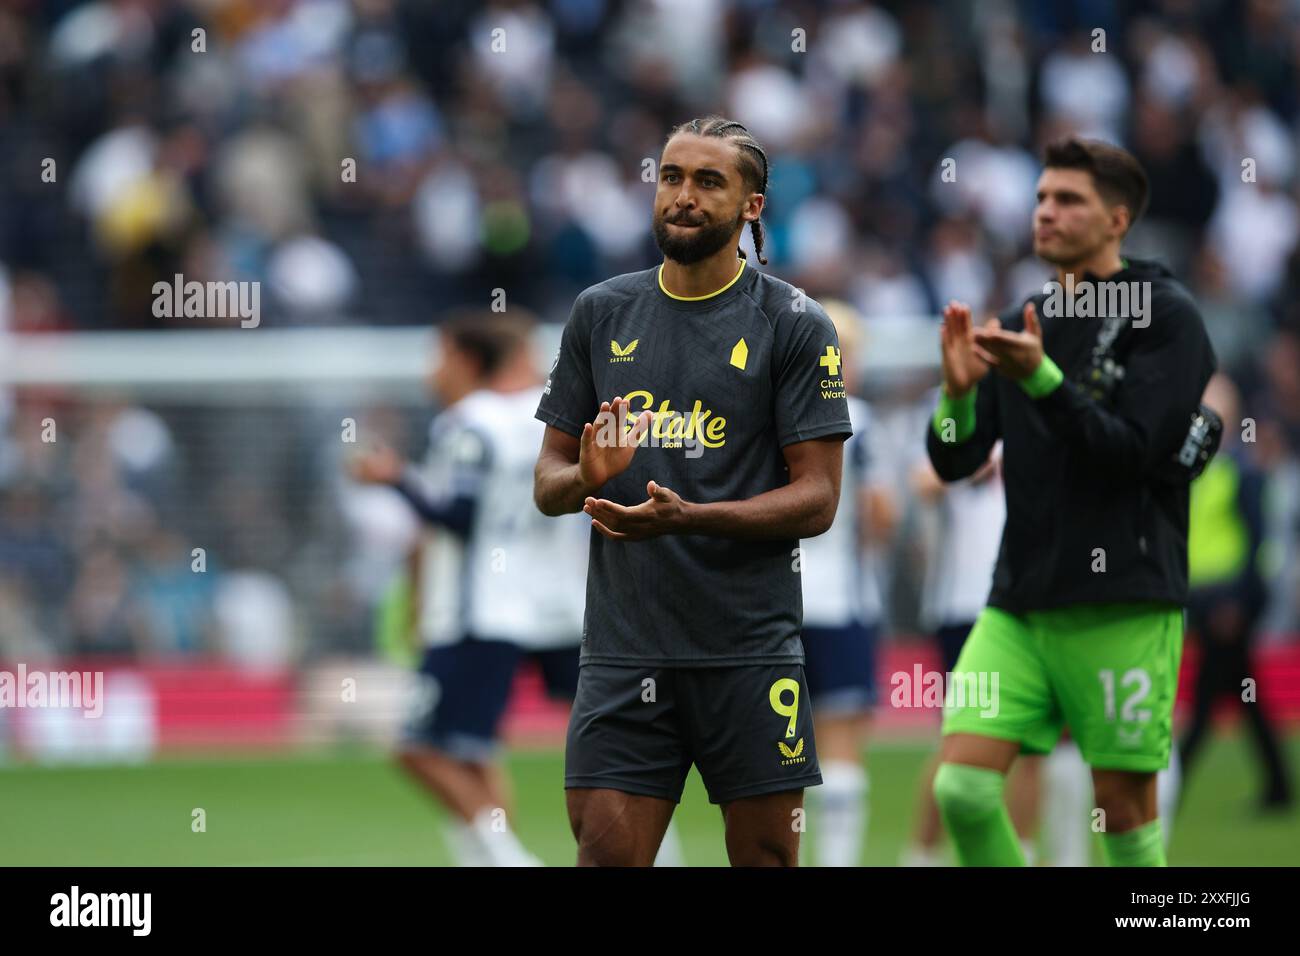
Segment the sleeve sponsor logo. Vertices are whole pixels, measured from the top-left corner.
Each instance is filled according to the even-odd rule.
[[[825,353],[820,356],[819,365],[826,370],[828,377],[821,379],[819,384],[822,399],[831,399],[846,398],[846,392],[844,380],[840,377],[841,359],[840,350],[835,346],[827,345]]]

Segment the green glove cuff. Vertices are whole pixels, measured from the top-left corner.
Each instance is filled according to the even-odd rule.
[[[962,443],[974,433],[976,423],[975,400],[975,390],[971,389],[965,396],[955,399],[942,392],[932,422],[935,435],[944,443]]]
[[[1044,354],[1041,362],[1032,374],[1018,384],[1032,399],[1040,399],[1050,394],[1058,388],[1064,379],[1063,373],[1055,363],[1048,355]]]

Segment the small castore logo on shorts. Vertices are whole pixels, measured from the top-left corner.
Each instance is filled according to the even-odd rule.
[[[804,740],[801,736],[793,748],[789,747],[784,741],[778,741],[778,748],[784,759],[781,760],[781,765],[784,766],[806,762],[807,758],[803,753],[804,749]]]

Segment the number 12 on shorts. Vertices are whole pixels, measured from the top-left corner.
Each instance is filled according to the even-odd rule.
[[[1120,686],[1124,689],[1136,684],[1136,690],[1125,699],[1120,711],[1120,717],[1123,722],[1146,723],[1150,718],[1152,712],[1148,709],[1136,710],[1137,706],[1146,698],[1151,688],[1151,680],[1146,670],[1142,668],[1132,668],[1125,672],[1120,679]],[[1113,722],[1116,718],[1115,670],[1111,669],[1102,669],[1098,675],[1103,688],[1106,720]]]

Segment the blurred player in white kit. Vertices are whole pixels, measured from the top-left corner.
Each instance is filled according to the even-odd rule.
[[[423,469],[404,463],[391,449],[379,448],[355,459],[352,471],[356,480],[391,485],[435,531],[422,546],[416,561],[419,631],[424,648],[418,704],[397,754],[401,767],[448,811],[447,844],[458,865],[535,866],[541,862],[524,848],[510,825],[511,788],[500,760],[500,727],[518,666],[529,657],[539,666],[549,696],[570,703],[576,688],[591,521],[582,513],[551,520],[540,514],[532,502],[533,468],[545,426],[533,417],[543,386],[531,346],[534,321],[517,309],[511,313],[471,313],[454,316],[441,325],[441,350],[430,384],[443,409],[431,423],[429,449]],[[669,834],[659,863],[673,864],[680,856],[675,834]]]

